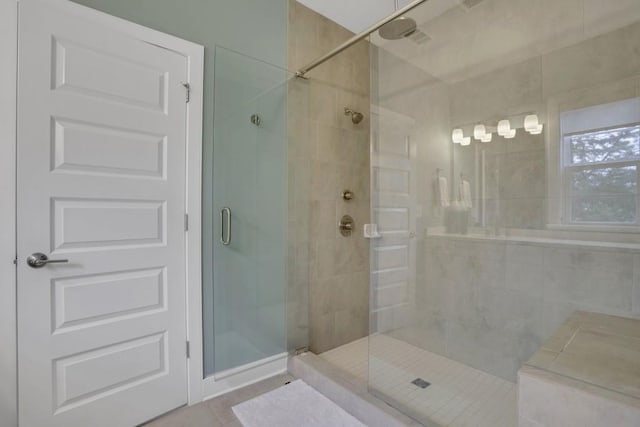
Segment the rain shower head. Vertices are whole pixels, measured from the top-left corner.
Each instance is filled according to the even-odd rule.
[[[354,124],[359,124],[364,118],[363,114],[359,112],[353,110],[345,106],[344,110],[344,114],[347,115],[351,115],[351,119]]]
[[[391,21],[384,25],[379,29],[379,33],[382,38],[389,40],[398,40],[403,38],[408,37],[415,33],[417,29],[416,21],[411,18],[404,17],[400,17],[392,21]]]
[[[414,19],[401,16],[385,24],[379,29],[379,33],[382,38],[389,40],[398,40],[410,36],[415,33],[417,29],[417,25]],[[395,11],[398,11],[398,0],[395,0],[394,4],[395,8]]]

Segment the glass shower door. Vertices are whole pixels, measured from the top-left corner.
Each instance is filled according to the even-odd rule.
[[[633,298],[637,289],[640,218],[640,128],[640,51],[636,48],[640,33],[640,2],[546,2],[534,12],[529,1],[450,1],[426,2],[404,16],[416,19],[423,42],[415,39],[391,41],[372,34],[372,110],[380,112],[372,122],[372,209],[381,237],[372,241],[372,316],[369,355],[369,390],[406,414],[428,426],[518,426],[518,373],[523,365],[534,363],[561,325],[580,311],[635,318],[639,312]],[[415,264],[409,263],[412,246],[399,239],[410,223],[415,213]],[[415,181],[408,179],[412,169],[402,162],[412,152],[402,135],[415,145]],[[575,366],[564,363],[565,370],[575,376]],[[520,423],[538,424],[539,419],[520,419]]]
[[[215,111],[213,165],[213,200],[211,206],[212,235],[211,240],[213,259],[212,283],[205,283],[205,376],[213,375],[217,377],[236,372],[238,368],[285,352],[285,300],[286,278],[285,274],[287,183],[286,170],[286,120],[287,72],[270,65],[225,49],[217,48],[215,59]]]

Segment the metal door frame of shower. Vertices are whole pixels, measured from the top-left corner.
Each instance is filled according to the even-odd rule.
[[[296,72],[296,76],[300,78],[306,78],[305,75],[312,70],[365,38],[386,24],[400,17],[404,14],[414,9],[429,0],[416,0],[401,9],[398,9],[393,13],[387,17],[379,21],[366,29],[335,48],[326,54],[314,60],[302,67]]]

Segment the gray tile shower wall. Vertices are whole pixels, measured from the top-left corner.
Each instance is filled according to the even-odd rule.
[[[431,236],[424,241],[426,260],[426,276],[417,290],[417,303],[423,307],[416,312],[415,329],[403,332],[403,337],[414,345],[433,351],[512,381],[516,380],[516,372],[568,316],[578,309],[640,319],[640,254],[636,251],[616,250],[558,243],[534,243],[503,241],[484,241],[466,237],[455,238]]]
[[[369,297],[369,245],[362,232],[362,225],[369,222],[369,43],[362,42],[308,74],[309,80],[292,79],[289,86],[289,231],[289,253],[288,322],[289,350],[308,346],[316,354],[368,335]],[[353,35],[348,31],[295,1],[289,1],[289,69],[293,71],[333,48]],[[345,213],[354,217],[356,227],[352,237],[342,237],[336,225]],[[365,120],[355,125],[344,113],[345,106],[362,113]],[[342,191],[349,189],[356,197],[348,203],[342,199]]]

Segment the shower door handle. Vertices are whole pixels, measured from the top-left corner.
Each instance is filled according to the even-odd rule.
[[[230,245],[231,241],[232,234],[232,230],[231,209],[227,207],[223,207],[220,213],[220,218],[221,224],[220,222],[221,233],[220,240],[222,244],[226,246]]]

